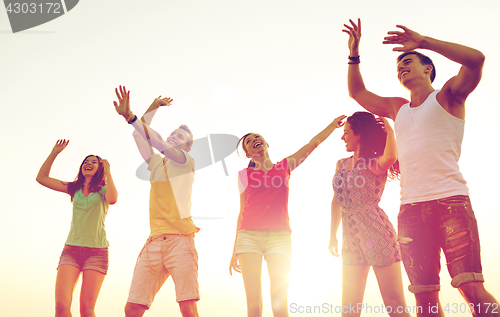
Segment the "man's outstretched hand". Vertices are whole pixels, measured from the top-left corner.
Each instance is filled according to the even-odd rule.
[[[116,109],[117,113],[127,119],[129,117],[130,113],[130,101],[129,97],[130,95],[130,91],[127,91],[125,87],[120,85],[119,88],[115,88],[115,92],[118,98],[118,102],[114,101],[115,111]]]
[[[387,36],[384,39],[383,44],[399,44],[403,46],[393,48],[393,51],[405,52],[414,50],[419,48],[423,48],[421,44],[425,42],[425,37],[418,33],[402,25],[396,25],[396,27],[401,28],[404,32],[398,31],[389,31]]]

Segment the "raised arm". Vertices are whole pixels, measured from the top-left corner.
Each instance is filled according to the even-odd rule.
[[[151,157],[153,153],[153,150],[150,143],[149,136],[146,129],[146,139],[142,138],[140,134],[135,129],[133,132],[133,136],[139,151],[144,160],[149,164]],[[156,113],[157,109],[161,106],[169,106],[173,100],[170,98],[163,98],[160,97],[156,98],[146,111],[142,117],[141,120],[143,123],[149,126],[151,123],[153,118]]]
[[[341,30],[349,35],[348,45],[350,52],[348,66],[348,88],[350,97],[352,98],[368,111],[382,117],[388,117],[394,120],[397,113],[400,107],[407,102],[405,99],[396,97],[381,97],[367,90],[360,72],[360,63],[359,46],[361,35],[361,22],[359,18],[357,24],[350,20],[349,19],[350,25],[344,24],[345,29]]]
[[[101,163],[103,166],[106,179],[106,191],[104,196],[107,203],[111,205],[115,204],[117,202],[118,198],[118,193],[111,174],[109,162],[105,159],[101,159]]]
[[[469,47],[454,43],[438,40],[427,36],[423,36],[416,32],[401,25],[396,26],[404,31],[389,31],[388,36],[384,38],[384,44],[395,44],[400,46],[393,48],[393,51],[404,52],[419,49],[425,49],[430,50],[442,55],[447,58],[462,65],[458,74],[452,78],[444,85],[442,90],[445,101],[449,102],[451,107],[463,105],[467,97],[476,87],[481,79],[485,56],[479,51]]]
[[[380,119],[382,122],[384,130],[387,134],[385,148],[383,154],[378,158],[376,166],[370,165],[370,169],[375,175],[380,175],[388,171],[391,167],[397,161],[398,157],[395,137],[394,132],[392,128],[387,120],[381,117]]]
[[[64,140],[58,140],[53,148],[51,152],[41,167],[35,180],[42,185],[53,190],[61,192],[68,193],[67,189],[67,185],[60,180],[50,177],[50,171],[53,163],[58,154],[64,150],[68,144],[69,140],[62,139]]]
[[[114,89],[118,98],[118,103],[114,101],[115,110],[119,114],[124,117],[127,122],[131,124],[144,140],[148,140],[151,146],[161,152],[168,158],[180,164],[184,164],[186,162],[186,158],[183,152],[164,141],[160,134],[151,128],[146,124],[137,118],[132,112],[130,108],[130,91],[127,91],[125,87],[119,86],[121,87]]]
[[[313,138],[308,143],[295,153],[291,156],[287,157],[290,170],[293,170],[299,166],[316,148],[318,146],[332,133],[335,129],[344,125],[343,119],[347,117],[345,115],[341,115],[333,120],[327,127]]]

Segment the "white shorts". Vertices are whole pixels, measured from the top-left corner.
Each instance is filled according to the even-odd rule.
[[[249,253],[259,254],[265,257],[267,254],[283,254],[291,258],[292,255],[291,250],[291,233],[287,230],[239,230],[237,235],[236,246],[236,254]]]
[[[170,234],[160,235],[161,236],[150,237],[140,253],[134,272],[131,286],[127,302],[144,305],[149,309],[153,301],[156,294],[169,276],[171,275],[175,285],[177,303],[178,302],[189,300],[199,300],[198,269],[198,256],[194,242],[194,234],[186,235]]]

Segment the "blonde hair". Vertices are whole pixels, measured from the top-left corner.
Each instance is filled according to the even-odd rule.
[[[191,131],[187,125],[183,124],[179,126],[179,129],[182,129],[189,133],[190,139],[186,144],[188,148],[191,148],[193,144],[193,135]]]

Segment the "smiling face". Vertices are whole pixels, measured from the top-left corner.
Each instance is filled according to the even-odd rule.
[[[95,175],[98,170],[100,166],[100,162],[98,158],[98,157],[91,155],[86,158],[83,162],[81,166],[81,172],[85,178],[91,178]]]
[[[415,80],[430,80],[431,84],[434,79],[435,75],[434,67],[431,60],[427,57],[424,54],[422,58],[416,52],[411,52],[406,55],[402,54],[398,59],[397,66],[398,79],[402,85],[409,89],[408,85]],[[422,62],[423,57],[426,62]]]
[[[344,126],[344,132],[341,138],[345,143],[346,149],[346,151],[351,152],[353,152],[360,149],[360,137],[354,133],[349,122],[345,122],[347,123]]]
[[[166,142],[172,146],[178,149],[183,149],[181,150],[189,151],[190,149],[188,146],[187,142],[191,141],[191,137],[188,132],[183,129],[178,128],[171,133],[169,137],[167,137]]]
[[[264,152],[267,152],[267,148],[268,146],[264,138],[259,134],[254,133],[250,133],[243,139],[242,144],[244,150],[247,156],[248,157],[259,156],[263,156]]]

